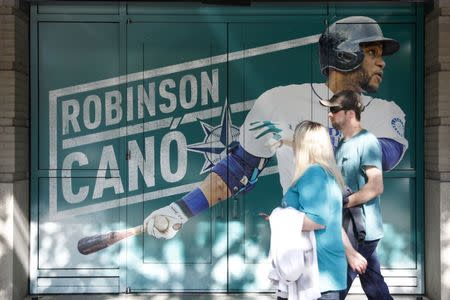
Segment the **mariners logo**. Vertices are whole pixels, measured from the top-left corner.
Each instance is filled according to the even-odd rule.
[[[404,131],[404,125],[402,121],[398,118],[393,118],[391,121],[391,125],[396,133],[401,137],[403,137]]]
[[[332,145],[334,146],[332,147],[337,147],[341,138],[341,132],[335,128],[329,127],[328,129]]]
[[[195,144],[188,145],[188,151],[203,153],[205,160],[205,162],[200,172],[202,174],[208,171],[220,161],[226,157],[228,147],[238,141],[239,135],[239,128],[232,124],[230,113],[227,103],[225,103],[222,113],[220,125],[214,127],[200,120],[199,121],[202,127],[205,136],[203,141]]]

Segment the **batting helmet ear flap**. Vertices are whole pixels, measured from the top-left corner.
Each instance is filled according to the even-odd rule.
[[[339,50],[336,50],[335,52],[338,61],[347,64],[356,64],[358,60],[358,55],[355,53],[348,52]]]

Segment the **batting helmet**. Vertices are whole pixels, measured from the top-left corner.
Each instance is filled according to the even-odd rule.
[[[399,43],[395,40],[384,37],[381,29],[377,22],[369,17],[359,16],[352,16],[338,21],[329,26],[327,30],[322,34],[319,40],[320,62],[322,75],[328,75],[328,68],[332,68],[341,71],[346,72],[354,70],[360,66],[364,58],[364,53],[361,47],[361,44],[373,42],[380,42],[383,46],[383,50],[382,55],[389,55],[398,51],[400,47]]]

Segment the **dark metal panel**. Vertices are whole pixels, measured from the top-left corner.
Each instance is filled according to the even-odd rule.
[[[119,15],[119,2],[86,1],[82,3],[74,1],[43,1],[37,4],[37,14],[69,14],[92,15]]]
[[[141,2],[143,3],[135,2],[127,5],[127,13],[131,15],[152,15],[159,16],[163,15],[172,16],[176,15],[183,16],[194,15],[200,18],[204,16],[227,16],[246,15],[251,16],[266,15],[270,16],[277,15],[323,15],[327,13],[327,3],[268,3],[254,3],[250,6],[203,5],[193,2],[185,2],[167,3],[161,7],[161,3]]]

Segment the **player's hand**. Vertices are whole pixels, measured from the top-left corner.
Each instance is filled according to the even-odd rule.
[[[173,238],[176,234],[188,220],[188,217],[186,217],[180,208],[176,203],[172,203],[169,205],[161,208],[151,213],[144,221],[144,227],[149,235],[151,235],[157,238],[169,239]]]
[[[347,256],[346,254],[348,263],[351,269],[359,274],[361,274],[365,273],[367,266],[367,261],[360,253],[355,250],[354,250],[347,254]]]
[[[293,136],[294,133],[291,125],[286,123],[281,122],[263,121],[251,122],[249,130],[254,132],[255,139],[263,141],[265,146],[269,146],[272,150],[282,146],[283,144],[287,144],[292,146]]]

